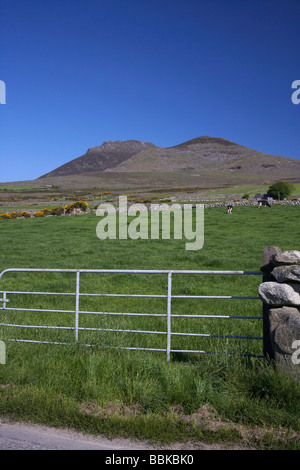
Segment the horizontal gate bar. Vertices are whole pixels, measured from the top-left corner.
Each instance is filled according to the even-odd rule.
[[[115,294],[93,293],[79,293],[79,297],[122,297],[145,298],[166,298],[169,296],[163,294],[159,295],[155,294]],[[217,295],[219,296],[189,295],[171,295],[171,299],[198,299],[251,299],[260,300],[260,298],[256,296],[224,296]],[[23,291],[0,291],[2,293],[6,292],[8,294],[19,294],[24,295],[28,294],[33,295],[51,295],[60,296],[76,296],[76,293],[47,292]],[[8,302],[9,300],[4,299],[0,299],[0,301]]]
[[[141,274],[166,274],[170,273],[175,274],[197,274],[210,275],[208,274],[217,275],[260,275],[264,274],[260,271],[221,271],[199,270],[147,270],[109,269],[48,269],[26,268],[8,268],[10,269],[3,270],[0,274],[0,279],[5,273],[12,272],[42,272],[65,273],[78,273],[76,272],[85,273],[114,273]]]
[[[166,335],[167,332],[148,330],[140,330],[122,329],[102,328],[82,327],[78,327],[78,330],[85,331],[104,331],[113,332],[132,333],[153,334],[157,334]],[[226,338],[247,339],[251,339],[262,340],[262,337],[245,336],[237,335],[224,335],[216,334],[194,333],[189,333],[171,332],[170,334],[173,336],[183,336],[206,337]],[[70,327],[39,325],[20,325],[16,324],[0,323],[0,326],[4,326],[22,328],[52,329],[63,329],[74,330],[76,327]]]
[[[73,313],[76,311],[74,310],[59,310],[41,309],[37,309],[19,308],[8,308],[0,307],[0,310],[11,311],[26,311],[37,312],[41,312],[64,313]]]
[[[259,297],[255,296],[206,296],[200,295],[202,296],[192,295],[174,295],[170,296],[174,299],[174,298],[178,298],[189,299],[189,298],[194,299],[198,298],[201,299],[256,299],[254,300],[260,299]]]
[[[69,293],[53,292],[44,292],[26,291],[11,291],[8,290],[4,291],[0,291],[0,293],[13,294],[20,294],[40,295],[57,295],[70,296],[74,296],[77,294],[73,293]]]
[[[35,340],[17,339],[6,339],[6,341],[20,342],[31,343],[50,344],[61,345],[67,345],[72,346],[75,344],[69,343],[60,342],[40,341]],[[119,349],[129,350],[152,351],[162,352],[166,352],[166,349],[145,348],[131,347],[116,347],[106,346],[106,348]],[[170,352],[185,353],[220,354],[219,352],[200,350],[181,350],[171,349]],[[240,355],[250,357],[263,358],[263,355],[258,355],[245,353]],[[88,347],[92,347],[95,345],[89,344],[80,344],[80,346]]]
[[[226,315],[218,314],[214,315],[204,314],[171,314],[171,317],[182,318],[205,318],[240,319],[263,319],[262,315],[258,317],[254,316],[242,316]],[[86,311],[79,311],[78,314],[104,315],[127,316],[141,316],[162,317],[166,317],[168,314],[156,314],[142,313],[120,312],[108,312]],[[68,313],[74,313],[76,310],[61,310],[39,309],[17,308],[6,308],[0,307],[0,310],[13,311],[28,311],[33,312]]]
[[[213,318],[232,319],[263,319],[263,317],[245,316],[224,315],[220,314],[212,315],[206,314],[174,314],[170,315],[173,317],[190,318]]]
[[[212,351],[208,351],[190,350],[181,350],[171,349],[170,353],[171,352],[182,353],[190,353],[215,354],[227,354],[222,352],[223,353]],[[241,353],[241,356],[254,357],[258,358],[262,358],[264,357],[263,355],[259,355],[248,353]]]
[[[74,327],[58,326],[37,325],[26,325],[12,324],[0,323],[0,326],[5,326],[21,328],[28,328],[47,329],[62,329],[66,330],[67,329],[72,330],[76,329]]]

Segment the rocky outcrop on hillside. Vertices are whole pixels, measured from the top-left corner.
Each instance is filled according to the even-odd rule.
[[[132,140],[126,141],[106,141],[100,146],[90,147],[85,154],[67,163],[40,177],[40,178],[66,176],[95,172],[103,172],[109,168],[111,169],[118,165],[122,162],[143,151],[156,148],[155,144]]]

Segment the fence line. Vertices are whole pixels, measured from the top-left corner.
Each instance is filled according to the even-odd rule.
[[[74,326],[22,325],[10,323],[0,323],[0,326],[7,327],[59,330],[75,330],[75,343],[79,343],[79,331],[97,331],[139,333],[161,335],[166,335],[167,339],[166,348],[119,347],[120,349],[158,351],[166,352],[168,362],[172,352],[219,354],[214,351],[171,349],[171,336],[227,338],[263,340],[262,336],[225,335],[202,333],[189,333],[171,332],[171,318],[205,318],[262,320],[263,316],[191,314],[172,314],[172,299],[208,299],[255,300],[260,298],[251,296],[178,295],[172,295],[172,280],[174,275],[181,274],[204,275],[262,275],[262,271],[218,271],[196,270],[144,270],[112,269],[47,269],[25,268],[11,268],[0,272],[0,281],[6,273],[74,273],[76,277],[75,292],[55,292],[11,290],[0,290],[3,296],[0,300],[3,304],[0,311],[9,311],[71,313],[75,314]],[[84,293],[80,292],[80,277],[82,273],[137,274],[167,274],[167,294],[128,294]],[[166,313],[110,312],[89,311],[79,310],[80,297],[114,297],[151,298],[162,298],[167,299],[167,308]],[[166,331],[161,331],[107,328],[84,328],[79,326],[80,315],[104,315],[152,317],[163,317],[167,319]],[[75,296],[75,310],[16,308],[5,306],[11,300],[6,297],[10,294],[30,295]],[[55,344],[68,344],[61,342],[43,341],[20,339],[9,339],[9,341]],[[252,355],[256,357],[264,357],[261,355]],[[90,343],[84,346],[92,346]]]

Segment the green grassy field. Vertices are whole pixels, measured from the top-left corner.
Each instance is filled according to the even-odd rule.
[[[172,336],[172,348],[212,350],[222,354],[203,354],[173,353],[168,364],[165,352],[115,350],[106,346],[121,346],[166,348],[166,334],[160,335],[98,331],[79,331],[79,343],[96,345],[90,349],[74,343],[74,330],[28,329],[3,326],[0,330],[0,338],[6,342],[7,352],[6,364],[0,366],[0,413],[15,418],[80,429],[87,432],[129,436],[167,442],[178,440],[194,440],[244,442],[247,433],[247,444],[264,448],[299,448],[300,384],[260,359],[239,355],[243,353],[261,354],[261,340]],[[299,206],[274,206],[270,208],[236,207],[230,216],[224,207],[205,209],[205,245],[200,251],[185,251],[185,240],[99,240],[95,234],[99,218],[92,214],[80,216],[5,220],[0,221],[1,250],[0,269],[15,268],[155,269],[192,270],[260,270],[262,250],[267,246],[275,245],[283,249],[299,249]],[[195,276],[181,275],[174,277],[174,295],[235,295],[256,296],[261,277],[257,276]],[[167,275],[113,275],[81,274],[81,292],[158,294],[165,295],[167,290]],[[234,320],[173,318],[171,331],[220,335],[262,336],[262,323],[258,320]],[[193,300],[173,299],[172,313],[215,314],[261,316],[261,303],[257,300],[219,300],[213,299]],[[6,274],[0,282],[0,290],[75,292],[75,275],[45,274],[37,276],[30,274]],[[166,314],[166,299],[103,298],[80,298],[80,310]],[[166,331],[166,317],[135,317],[80,314],[79,327]],[[42,312],[0,311],[1,323],[74,327],[74,313],[61,314]],[[19,296],[8,294],[10,301],[7,307],[74,310],[74,297]],[[8,337],[73,343],[69,346],[9,342]],[[202,419],[200,410],[211,409],[209,423]],[[255,427],[265,430],[261,433],[245,432]]]

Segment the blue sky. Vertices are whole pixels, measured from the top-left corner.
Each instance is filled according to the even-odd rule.
[[[266,153],[300,158],[300,106],[292,103],[292,82],[300,79],[299,55],[300,35],[300,0],[50,0],[0,0],[0,79],[6,83],[6,105],[0,105],[0,136],[1,182],[33,179],[85,153],[88,147],[100,145],[106,140],[120,140],[135,139],[150,142],[162,147],[172,146],[202,135],[222,137]]]

